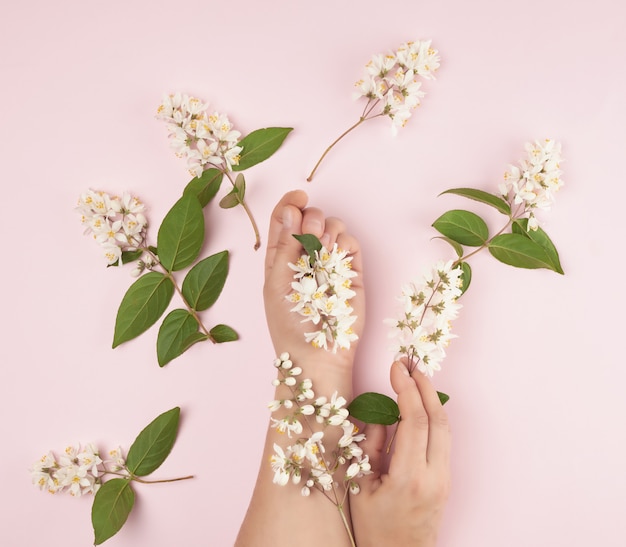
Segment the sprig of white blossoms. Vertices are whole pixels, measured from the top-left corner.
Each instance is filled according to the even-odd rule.
[[[270,461],[274,473],[273,482],[280,485],[305,483],[301,489],[302,496],[309,496],[313,487],[325,493],[332,490],[337,482],[341,483],[355,495],[361,490],[356,479],[371,473],[369,458],[358,445],[365,437],[349,419],[346,400],[335,392],[329,400],[324,396],[316,397],[310,378],[299,381],[295,377],[302,375],[302,368],[293,365],[288,353],[283,353],[273,362],[283,378],[274,380],[274,386],[283,384],[289,387],[293,396],[288,399],[271,401],[268,406],[273,413],[285,408],[294,411],[279,419],[271,418],[272,427],[280,433],[287,433],[288,437],[296,437],[294,443],[284,449],[276,443]],[[336,445],[331,451],[324,444],[324,430],[329,427],[340,427],[344,432]],[[301,420],[306,420],[314,418],[316,423],[322,426],[323,430],[314,432],[311,424],[306,423],[311,433],[310,437],[300,437],[304,429]],[[347,462],[351,462],[339,477],[334,477]]]
[[[430,80],[435,78],[434,74],[441,64],[438,51],[431,47],[431,40],[420,41],[416,41],[403,43],[396,51],[374,55],[366,65],[363,78],[356,82],[355,98],[367,97],[368,103],[364,111],[364,117],[368,117],[373,107],[377,104],[382,104],[382,110],[380,114],[389,116],[392,121],[392,132],[396,134],[399,127],[404,127],[416,107],[420,105],[421,99],[425,94],[421,89],[421,83],[418,78]]]
[[[524,206],[524,212],[529,213],[528,222],[528,229],[535,230],[539,227],[534,212],[535,208],[549,210],[554,201],[556,192],[564,185],[561,175],[560,164],[562,160],[561,155],[561,144],[547,138],[543,142],[526,143],[527,158],[520,160],[519,166],[511,165],[504,175],[504,180],[499,186],[500,192],[508,202]]]
[[[460,267],[453,267],[453,261],[439,262],[421,279],[403,286],[399,299],[403,305],[403,313],[401,319],[390,319],[385,322],[393,327],[389,335],[395,339],[393,348],[398,357],[408,357],[410,372],[416,367],[423,373],[429,376],[441,369],[440,363],[445,357],[445,349],[452,338],[457,337],[451,333],[451,321],[456,318],[461,307],[456,301],[461,294],[462,278],[462,271]]]
[[[295,305],[290,309],[304,317],[303,322],[311,322],[315,325],[319,325],[319,330],[305,333],[305,340],[314,346],[335,352],[340,348],[349,349],[351,343],[359,338],[351,328],[357,317],[352,314],[353,310],[349,302],[356,293],[351,289],[352,283],[351,279],[358,274],[352,270],[352,258],[347,251],[339,249],[336,243],[330,252],[324,246],[311,257],[304,253],[295,264],[289,262],[289,266],[294,272],[294,280],[291,284],[292,292],[285,297]]]
[[[238,164],[242,147],[237,145],[242,134],[234,129],[227,116],[217,112],[207,115],[208,104],[203,103],[200,99],[179,93],[166,95],[157,110],[157,118],[165,121],[169,132],[170,143],[177,156],[186,159],[188,168],[192,176],[199,177],[204,170],[214,167],[228,171],[232,170],[232,166]]]
[[[110,195],[102,191],[95,191],[90,189],[80,196],[76,209],[81,215],[81,222],[86,227],[85,234],[93,234],[94,240],[102,246],[108,265],[122,264],[122,253],[126,251],[135,251],[144,245],[148,223],[144,213],[144,205],[138,198],[125,193],[120,197]]]
[[[95,445],[90,443],[83,448],[68,446],[58,460],[52,451],[45,455],[30,469],[33,484],[43,490],[53,494],[66,491],[73,496],[80,496],[86,494],[95,494],[102,484],[102,477],[108,472],[117,472],[126,468],[121,448],[109,451],[109,459],[103,461]]]

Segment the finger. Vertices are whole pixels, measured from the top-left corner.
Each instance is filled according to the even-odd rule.
[[[421,372],[415,368],[412,373],[413,380],[414,380],[420,393],[426,412],[429,418],[429,437],[427,453],[427,459],[429,463],[440,463],[444,465],[448,465],[450,458],[450,447],[451,443],[449,423],[447,415],[441,403],[438,395],[429,378]]]
[[[323,213],[320,209],[313,207],[303,210],[302,229],[302,234],[314,234],[318,239],[323,236],[325,228],[325,218]]]
[[[282,254],[290,256],[289,260],[291,261],[291,254],[296,248],[298,253],[300,249],[300,244],[291,235],[294,233],[300,233],[302,218],[302,212],[308,200],[306,193],[300,190],[287,192],[274,208],[270,218],[270,224],[268,234],[268,241],[265,260],[265,264],[266,278],[277,258],[276,255],[280,248]]]
[[[410,376],[404,364],[398,361],[391,366],[391,380],[392,386],[397,395],[401,419],[398,425],[395,443],[395,450],[391,460],[389,473],[405,475],[413,473],[416,468],[425,467],[427,460],[427,453],[429,433],[429,419],[421,398],[420,393],[415,382]]]
[[[369,460],[372,473],[362,477],[358,480],[362,492],[367,493],[374,492],[380,484],[380,477],[382,472],[383,454],[386,438],[386,429],[383,425],[377,424],[367,424],[364,429],[365,439],[359,443],[365,455],[369,456]]]
[[[337,239],[340,234],[344,233],[346,229],[345,225],[343,221],[335,217],[330,217],[326,219],[324,233],[321,238],[321,242],[327,249],[331,250]]]

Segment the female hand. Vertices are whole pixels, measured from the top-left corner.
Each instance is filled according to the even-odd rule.
[[[449,463],[450,447],[450,434],[447,416],[429,379],[416,369],[411,377],[404,363],[395,361],[391,369],[391,384],[397,395],[401,416],[395,440],[395,450],[392,456],[387,474],[381,474],[381,467],[386,434],[384,426],[367,426],[366,431],[366,440],[360,444],[365,453],[369,454],[373,473],[360,479],[361,492],[350,499],[352,520],[358,547],[380,547],[431,547],[435,545],[439,526],[449,489],[450,477]]]

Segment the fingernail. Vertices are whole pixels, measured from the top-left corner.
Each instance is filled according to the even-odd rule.
[[[410,377],[410,374],[406,366],[403,362],[399,361],[396,361],[395,364],[400,368],[402,372],[405,376]]]
[[[324,234],[320,239],[321,244],[328,249],[330,241],[330,238],[329,234],[325,233]]]
[[[283,228],[285,229],[289,229],[292,227],[293,223],[293,215],[289,207],[284,207],[282,213],[282,220]]]

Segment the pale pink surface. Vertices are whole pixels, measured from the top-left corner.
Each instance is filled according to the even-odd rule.
[[[443,547],[622,546],[626,538],[625,403],[622,341],[623,159],[626,142],[624,8],[617,0],[599,0],[591,4],[556,1],[330,2],[104,2],[34,1],[4,7],[1,25],[3,211],[0,220],[4,237],[2,359],[4,372],[0,387],[3,486],[0,491],[0,544],[9,547],[40,545],[84,546],[91,543],[90,500],[42,494],[29,484],[28,466],[48,450],[91,440],[103,447],[128,446],[147,421],[176,404],[182,407],[181,431],[173,452],[154,478],[196,474],[195,480],[169,485],[139,486],[137,506],[123,530],[107,546],[227,546],[233,543],[253,486],[266,427],[273,354],[265,327],[261,298],[263,250],[253,252],[251,231],[241,210],[223,211],[211,206],[207,252],[231,249],[231,272],[223,295],[206,317],[235,326],[243,340],[216,348],[200,344],[162,370],[155,363],[156,328],[112,351],[111,344],[116,308],[131,280],[127,270],[106,269],[96,246],[84,236],[73,207],[80,192],[89,187],[141,195],[155,228],[188,180],[183,164],[168,148],[165,127],[153,118],[162,93],[179,90],[207,99],[244,133],[268,125],[296,128],[276,157],[248,172],[249,200],[265,237],[270,210],[285,190],[307,189],[314,205],[345,219],[362,243],[367,271],[369,313],[355,389],[389,392],[388,365],[391,359],[383,319],[394,314],[399,286],[450,252],[429,226],[440,213],[458,206],[485,213],[495,227],[499,215],[457,197],[436,195],[450,187],[471,185],[493,192],[507,164],[518,160],[526,140],[549,137],[563,142],[565,186],[551,212],[540,217],[561,253],[565,275],[508,268],[485,254],[473,260],[474,276],[443,371],[434,378],[438,388],[452,395],[448,408],[454,437],[453,489],[440,537]],[[387,119],[367,123],[332,152],[311,185],[304,180],[326,144],[358,118],[361,106],[351,100],[352,87],[369,56],[415,38],[431,38],[443,57],[437,81],[425,84],[427,96],[405,129],[393,139]]]

